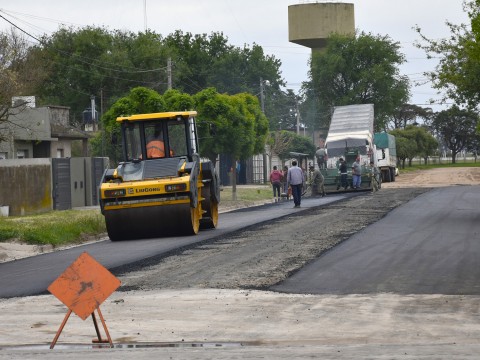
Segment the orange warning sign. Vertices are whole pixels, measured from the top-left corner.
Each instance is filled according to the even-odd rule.
[[[80,318],[84,320],[94,312],[121,284],[120,280],[118,279],[86,252],[84,252],[48,287],[48,291],[55,296]]]

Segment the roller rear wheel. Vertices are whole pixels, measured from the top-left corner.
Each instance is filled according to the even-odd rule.
[[[211,195],[211,191],[209,187],[204,187],[202,190],[202,196],[204,199],[202,202],[202,208],[205,212],[200,222],[200,224],[202,229],[209,229],[216,228],[218,224],[218,202],[213,199]]]
[[[191,228],[187,230],[191,235],[195,235],[198,234],[200,228],[200,224],[201,212],[202,212],[200,203],[196,208],[190,208],[191,218]]]

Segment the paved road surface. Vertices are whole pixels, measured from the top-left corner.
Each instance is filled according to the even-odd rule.
[[[0,359],[105,359],[142,359],[161,358],[184,359],[369,359],[478,359],[480,348],[480,299],[478,291],[479,274],[473,263],[478,258],[480,218],[480,186],[438,189],[425,194],[395,210],[377,223],[363,230],[326,254],[294,276],[298,289],[288,280],[283,285],[283,291],[307,291],[306,278],[315,276],[314,287],[320,295],[307,295],[244,290],[212,289],[189,289],[152,292],[114,293],[102,309],[108,325],[120,343],[128,343],[129,337],[134,336],[145,342],[137,348],[100,349],[63,347],[50,351],[46,339],[52,339],[65,314],[65,308],[49,295],[19,299],[0,299],[2,322],[0,337],[3,344],[44,344],[23,348],[0,348]],[[92,322],[70,319],[60,340],[85,344],[93,337]],[[335,268],[343,280],[339,286],[332,280],[335,274],[328,269],[336,267],[339,262],[348,269]],[[148,341],[177,338],[177,342],[149,347]],[[199,343],[182,343],[183,339],[196,339]]]
[[[380,293],[417,294],[480,295],[480,187],[458,186],[457,187],[439,188],[422,195],[389,213],[385,218],[360,232],[322,256],[316,261],[307,266],[281,284],[272,288],[272,290],[284,292],[319,294],[361,294]]]
[[[286,202],[268,206],[268,212],[261,206],[220,214],[218,228],[214,230],[201,231],[198,235],[155,239],[146,239],[112,242],[108,239],[94,243],[10,262],[0,263],[0,298],[35,295],[45,293],[48,287],[81,253],[86,251],[104,266],[110,270],[155,256],[161,256],[184,247],[227,234],[249,226],[291,214],[303,210],[301,209],[293,209],[293,202]],[[302,202],[303,209],[337,201],[357,194],[351,193],[347,194],[333,195],[323,198],[305,198]],[[238,215],[241,210],[241,216]]]

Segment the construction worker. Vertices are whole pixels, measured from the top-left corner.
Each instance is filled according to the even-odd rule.
[[[316,169],[316,171],[313,165],[310,165],[310,171],[312,175],[311,182],[311,188],[312,186],[311,195],[314,196],[320,196],[324,197],[326,195],[325,191],[324,182],[324,178],[320,171],[321,170]]]
[[[318,167],[321,169],[325,169],[326,168],[327,154],[325,149],[318,146],[316,150],[315,157],[316,155]]]
[[[157,128],[155,128],[154,136],[153,137],[147,144],[147,158],[164,158],[165,156],[165,145],[163,141],[161,140],[162,138],[162,133],[161,129]],[[174,155],[172,151],[170,151],[170,155]]]
[[[377,168],[372,160],[370,163],[371,170],[370,177],[371,175],[372,188],[372,192],[375,192],[379,190],[380,186],[380,172],[378,168],[378,166]]]
[[[150,141],[147,145],[147,158],[161,158],[165,157],[165,150],[164,143],[163,141],[154,139]]]

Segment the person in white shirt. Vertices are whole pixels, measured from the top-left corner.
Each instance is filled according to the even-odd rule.
[[[300,207],[301,203],[301,199],[302,191],[304,183],[304,174],[301,168],[297,166],[297,161],[292,161],[292,166],[288,169],[287,178],[287,184],[291,187],[294,203],[294,207],[296,208]]]

